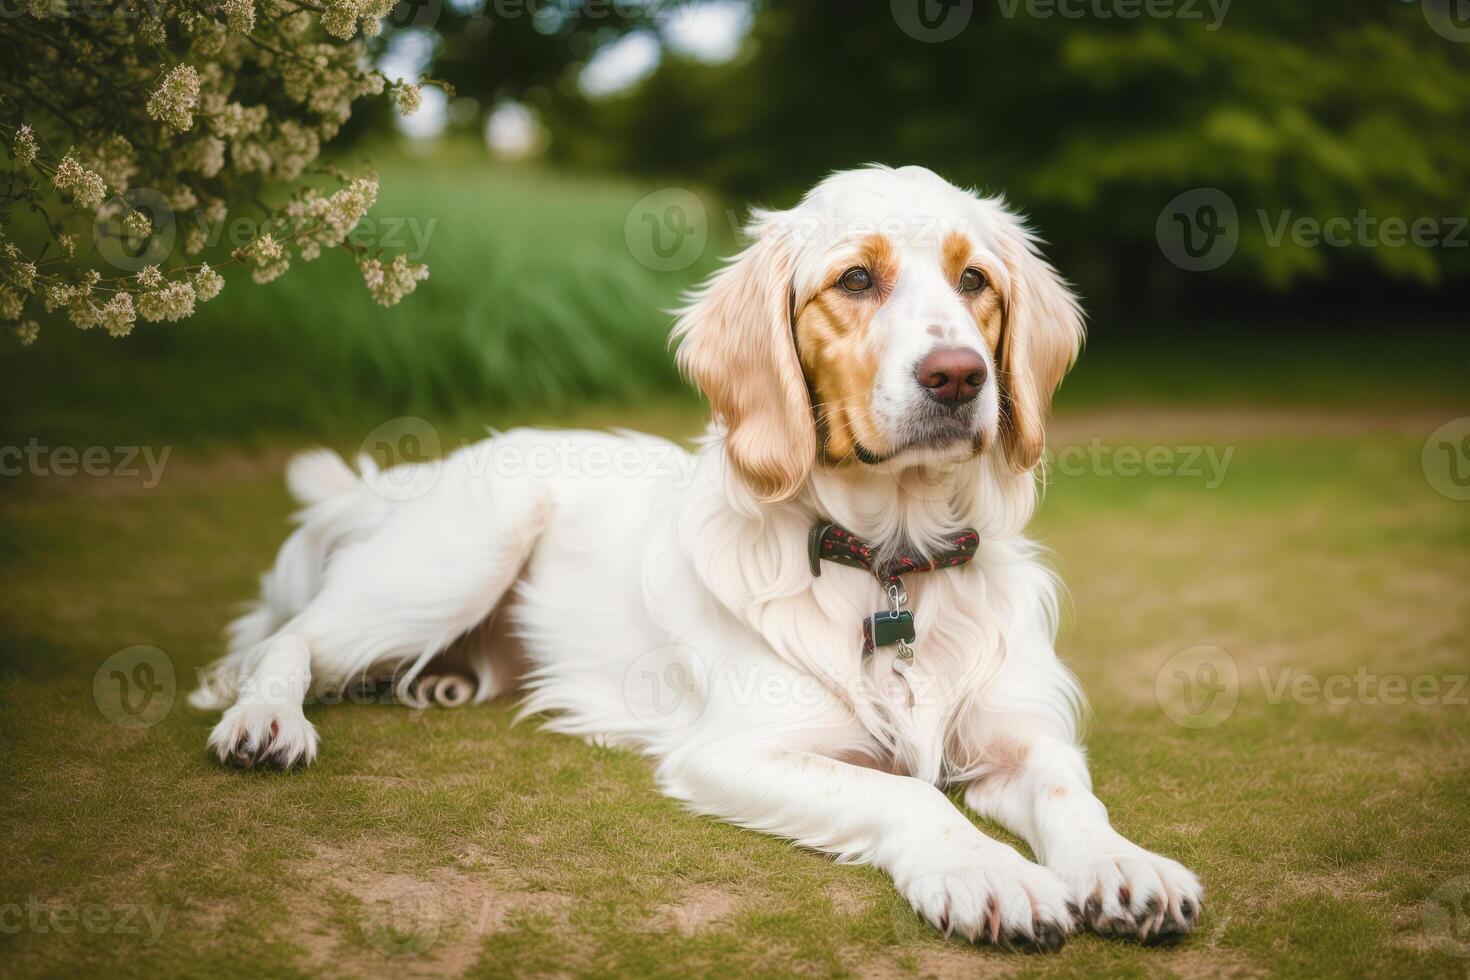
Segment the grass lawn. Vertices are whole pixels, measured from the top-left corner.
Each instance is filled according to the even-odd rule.
[[[182,704],[193,670],[220,651],[219,630],[272,555],[290,509],[274,452],[242,456],[179,447],[155,489],[125,478],[27,478],[9,483],[0,510],[1,778],[0,971],[9,976],[271,974],[839,975],[1462,975],[1470,964],[1462,899],[1470,889],[1470,691],[1450,689],[1469,669],[1470,505],[1437,494],[1419,466],[1425,436],[1453,409],[1346,413],[1209,410],[1075,412],[1058,421],[1054,442],[1113,454],[1056,475],[1038,525],[1074,595],[1062,651],[1084,680],[1096,713],[1087,738],[1099,791],[1124,833],[1195,868],[1209,888],[1209,914],[1199,934],[1174,949],[1146,949],[1083,935],[1048,958],[1001,954],[942,939],[920,923],[881,875],[685,812],[656,794],[644,759],[511,724],[511,702],[454,710],[352,704],[308,709],[325,740],[318,764],[291,776],[223,771],[203,753],[212,719]],[[112,653],[141,643],[164,651],[178,679],[154,697],[173,707],[146,729],[114,724],[117,683],[93,675]],[[1171,655],[1203,643],[1224,649],[1240,680],[1233,712],[1210,704],[1202,728],[1178,724]],[[699,424],[693,413],[585,410],[603,419],[685,434]],[[1173,475],[1120,476],[1118,448],[1169,447]],[[1390,704],[1392,678],[1437,680],[1436,704]],[[1187,446],[1234,451],[1221,479],[1188,473]],[[1344,704],[1311,695],[1311,684],[1363,674]]]

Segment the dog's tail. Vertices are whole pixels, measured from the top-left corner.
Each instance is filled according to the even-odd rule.
[[[199,688],[189,696],[189,703],[201,709],[220,709],[234,702],[238,681],[249,673],[252,658],[265,639],[302,611],[320,589],[327,562],[334,551],[375,527],[388,512],[390,501],[372,490],[369,483],[378,473],[370,460],[364,459],[361,477],[337,454],[327,449],[313,449],[295,455],[286,466],[286,486],[303,508],[293,517],[298,525],[282,545],[271,569],[260,577],[260,594],[226,629],[228,653],[201,673]]]
[[[359,477],[336,452],[323,448],[318,448],[301,452],[292,457],[286,468],[286,481],[288,489],[301,505],[308,507],[349,492],[359,483]]]

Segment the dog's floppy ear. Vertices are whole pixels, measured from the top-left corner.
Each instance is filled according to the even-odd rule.
[[[1010,278],[998,358],[1002,400],[1001,433],[1007,458],[1017,472],[1026,472],[1039,464],[1045,445],[1045,426],[1055,390],[1078,355],[1084,336],[1083,313],[1076,297],[1057,271],[1042,257],[1031,234],[1017,220],[1013,233],[1002,238],[1000,250]]]
[[[688,297],[688,305],[681,311],[672,336],[679,341],[676,358],[681,371],[706,394],[715,416],[726,428],[726,451],[732,467],[764,502],[779,501],[794,495],[806,480],[816,457],[816,434],[808,392],[795,349],[792,326],[794,248],[778,216],[758,213],[747,230],[754,242]]]

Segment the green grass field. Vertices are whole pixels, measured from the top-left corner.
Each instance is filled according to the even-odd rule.
[[[1281,346],[1276,356],[1227,373],[1214,355],[1228,340],[1190,336],[1148,354],[1100,335],[1067,389],[1052,437],[1058,464],[1036,527],[1073,594],[1061,651],[1083,679],[1094,710],[1087,741],[1099,794],[1125,834],[1196,869],[1210,893],[1202,930],[1177,948],[1147,949],[1083,935],[1053,958],[1003,954],[943,939],[921,924],[881,875],[682,811],[656,793],[644,759],[510,724],[513,701],[456,710],[349,704],[308,709],[324,738],[319,763],[290,776],[223,771],[203,751],[213,719],[182,704],[195,670],[221,652],[219,632],[272,556],[292,510],[278,472],[287,451],[319,439],[352,450],[376,423],[411,412],[433,419],[448,444],[482,421],[625,425],[686,437],[701,428],[700,408],[672,378],[658,312],[702,267],[665,275],[638,266],[621,239],[627,206],[648,189],[512,173],[475,177],[469,167],[452,177],[484,183],[466,206],[442,182],[386,194],[379,208],[442,216],[430,252],[434,278],[393,314],[377,312],[338,268],[306,268],[263,290],[244,287],[203,318],[122,342],[52,330],[32,352],[5,351],[3,445],[170,448],[161,477],[25,475],[0,481],[0,740],[0,971],[7,976],[392,975],[1253,976],[1463,976],[1470,967],[1470,691],[1458,686],[1470,669],[1470,504],[1438,493],[1420,461],[1426,438],[1442,422],[1464,415],[1462,341],[1429,334],[1379,350],[1367,340]],[[137,728],[105,660],[135,645],[155,647],[172,673],[123,675],[158,688]],[[1179,651],[1216,646],[1205,692],[1178,687]],[[1129,476],[1129,446],[1168,462]]]

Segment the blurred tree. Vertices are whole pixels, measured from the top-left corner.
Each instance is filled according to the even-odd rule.
[[[1187,282],[1160,250],[1155,227],[1167,202],[1192,188],[1218,187],[1238,210],[1239,247],[1211,281],[1285,286],[1304,278],[1363,272],[1433,283],[1465,271],[1469,234],[1452,219],[1470,211],[1470,47],[1436,6],[1357,0],[1318,5],[1173,3],[1170,18],[1143,15],[1154,6],[1120,0],[1002,0],[981,4],[911,0],[970,19],[952,38],[930,44],[899,25],[905,4],[814,1],[760,6],[739,58],[715,67],[669,56],[644,83],[614,98],[563,98],[546,106],[555,160],[676,180],[697,179],[737,198],[787,204],[829,170],[874,161],[926,164],[960,183],[1006,192],[1056,244],[1057,256],[1090,293],[1138,305]],[[1387,219],[1431,220],[1445,247],[1417,247]],[[1329,247],[1313,241],[1314,225],[1349,244]]]
[[[475,99],[480,104],[473,121],[481,124],[487,111],[500,99],[538,99],[543,90],[573,91],[567,86],[570,70],[586,62],[597,48],[649,23],[661,4],[602,0],[401,0],[390,21],[399,29],[433,28],[437,36],[433,74],[451,84],[459,95]]]

